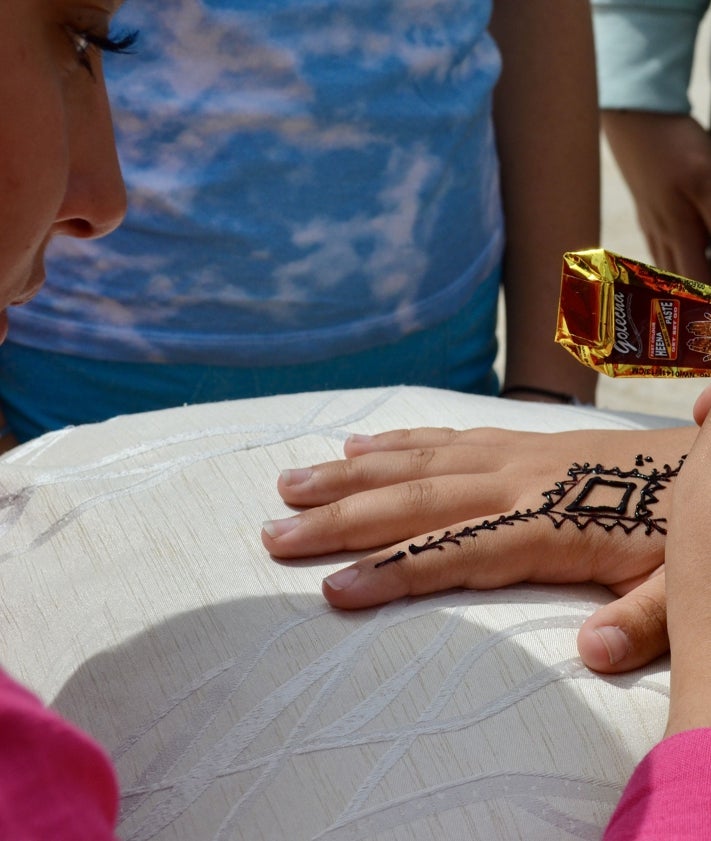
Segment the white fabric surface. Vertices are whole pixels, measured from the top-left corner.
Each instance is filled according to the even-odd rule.
[[[639,428],[635,421],[583,408],[525,404],[414,387],[285,396],[156,412],[51,434],[9,453],[1,462],[0,615],[3,663],[8,670],[107,746],[117,764],[124,794],[119,834],[124,841],[361,839],[399,841],[439,838],[484,841],[598,839],[632,769],[663,732],[668,691],[668,668],[665,660],[627,676],[605,679],[583,669],[574,646],[577,628],[591,610],[611,597],[599,587],[515,587],[493,592],[452,592],[359,612],[333,612],[321,598],[320,582],[345,556],[282,564],[268,557],[259,538],[261,521],[290,513],[274,490],[278,470],[340,457],[346,434],[420,425],[496,426],[547,431],[575,428]]]

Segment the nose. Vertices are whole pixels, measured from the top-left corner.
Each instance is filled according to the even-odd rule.
[[[86,98],[68,104],[67,113],[68,174],[65,194],[53,227],[53,234],[62,234],[86,239],[103,236],[118,227],[126,213],[127,198],[117,154],[110,108],[103,77],[98,71]]]

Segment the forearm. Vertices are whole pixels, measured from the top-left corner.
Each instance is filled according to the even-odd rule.
[[[507,231],[504,277],[507,328],[506,385],[525,384],[573,393],[584,402],[593,401],[596,377],[554,343],[554,339],[563,252],[598,246],[599,236],[599,134],[592,29],[588,4],[585,0],[531,0],[525,4],[512,0],[496,0],[492,28],[503,55],[503,73],[496,92],[495,113]]]
[[[697,730],[678,735],[661,743],[643,759],[630,781],[604,835],[603,841],[694,841],[709,838],[711,831],[711,812],[708,807],[711,776],[711,730]]]
[[[708,568],[708,535],[695,536],[693,531],[687,544],[697,543],[697,548],[687,557],[686,562],[697,571],[691,587],[686,581],[682,590],[672,569],[667,575],[667,590],[671,655],[671,681],[669,713],[665,737],[700,728],[711,728],[711,591]]]
[[[709,487],[709,468],[711,464],[711,414],[707,414],[710,392],[708,388],[697,402],[694,413],[697,422],[703,419],[703,424],[684,463],[673,491],[665,553],[668,631],[671,653],[671,684],[669,717],[666,734],[670,736],[690,729],[711,727],[711,547],[711,526],[706,509]]]
[[[0,754],[0,836],[4,839],[72,839],[76,841],[114,841],[114,828],[118,806],[118,789],[114,771],[107,756],[88,736],[41,705],[37,698],[0,671],[0,736],[2,743]]]

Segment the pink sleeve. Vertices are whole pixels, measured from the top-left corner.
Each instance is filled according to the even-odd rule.
[[[711,837],[711,729],[698,729],[682,732],[662,741],[639,764],[627,786],[606,830],[603,841],[700,841]]]
[[[118,790],[112,766],[103,751],[86,735],[43,706],[35,696],[0,672],[0,838],[32,841],[114,841],[114,827],[117,813]]]

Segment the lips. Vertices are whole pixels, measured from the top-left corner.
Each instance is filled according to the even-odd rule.
[[[35,279],[25,288],[19,296],[13,299],[10,303],[11,306],[18,306],[28,303],[39,291],[43,285],[45,280],[44,274],[39,280]]]
[[[26,273],[22,271],[18,272],[17,278],[20,282],[18,290],[9,301],[9,306],[19,306],[27,303],[34,298],[45,282],[46,274],[44,257],[46,249],[52,237],[50,232],[31,257],[31,263],[27,267]]]
[[[39,290],[39,287],[37,287],[10,302],[10,306],[19,306],[23,305],[27,303],[36,295]]]

